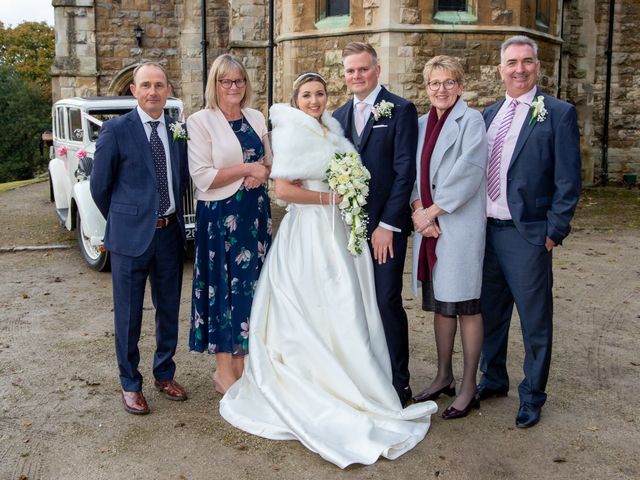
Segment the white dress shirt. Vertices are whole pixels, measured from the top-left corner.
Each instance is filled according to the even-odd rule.
[[[152,129],[148,122],[155,121],[161,122],[158,126],[157,131],[163,145],[165,153],[167,168],[167,176],[170,204],[169,208],[163,215],[167,215],[176,212],[174,195],[172,185],[172,176],[170,156],[170,147],[164,114],[161,115],[160,118],[154,119],[147,114],[140,106],[137,106],[137,111],[143,125],[148,140],[149,142]]]
[[[487,194],[487,216],[493,218],[504,220],[508,220],[512,219],[507,202],[507,174],[517,141],[519,135],[522,129],[524,122],[529,120],[530,105],[534,99],[537,86],[533,89],[517,98],[518,103],[513,120],[504,140],[500,165],[500,193],[496,200],[491,200]],[[488,158],[491,158],[491,153],[498,129],[504,116],[509,108],[513,97],[505,94],[506,99],[494,118],[490,126],[487,131],[488,153]]]
[[[382,87],[378,84],[374,89],[364,100],[359,100],[354,94],[353,101],[353,107],[355,113],[356,105],[360,103],[364,103],[367,105],[363,112],[365,120],[365,126],[366,122],[370,115],[376,99]]]
[[[374,89],[364,100],[359,100],[354,94],[353,101],[353,109],[355,114],[357,104],[363,102],[367,104],[367,106],[364,110],[363,113],[365,120],[365,129],[366,127],[366,123],[369,118],[376,99],[382,88],[378,83]],[[401,229],[390,225],[380,221],[378,225],[388,230],[395,232],[401,232]]]

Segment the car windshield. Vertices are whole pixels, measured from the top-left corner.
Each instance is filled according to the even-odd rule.
[[[120,116],[130,112],[133,108],[124,108],[120,107],[118,108],[97,108],[88,110],[86,117],[88,119],[89,133],[89,139],[92,141],[96,141],[98,137],[103,122]],[[165,113],[175,120],[178,120],[180,116],[180,108],[165,108]]]

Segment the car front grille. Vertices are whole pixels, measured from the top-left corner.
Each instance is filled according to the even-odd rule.
[[[195,202],[194,193],[195,187],[192,181],[190,179],[189,186],[184,193],[183,200],[183,211],[184,217],[185,227],[187,227],[195,225]]]

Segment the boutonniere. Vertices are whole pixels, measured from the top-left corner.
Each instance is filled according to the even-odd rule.
[[[374,121],[378,121],[381,118],[392,118],[392,111],[395,105],[393,103],[383,100],[372,107],[372,112]]]
[[[546,118],[548,112],[545,107],[544,102],[544,97],[541,95],[535,98],[530,105],[531,116],[530,118],[529,125],[533,124],[535,121],[539,122],[543,122]]]
[[[171,123],[169,127],[172,132],[172,138],[174,142],[180,140],[186,141],[190,139],[186,130],[185,123],[176,121],[176,122]]]

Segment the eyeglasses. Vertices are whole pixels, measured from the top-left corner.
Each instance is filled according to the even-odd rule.
[[[447,80],[443,81],[445,82],[436,81],[430,82],[428,84],[429,89],[434,92],[439,90],[441,86],[444,86],[445,90],[449,90],[453,89],[456,85],[458,81],[451,79]]]
[[[219,82],[224,89],[230,89],[233,84],[238,88],[243,88],[246,84],[246,80],[244,79],[231,80],[229,79],[221,79],[223,80],[219,80]]]

